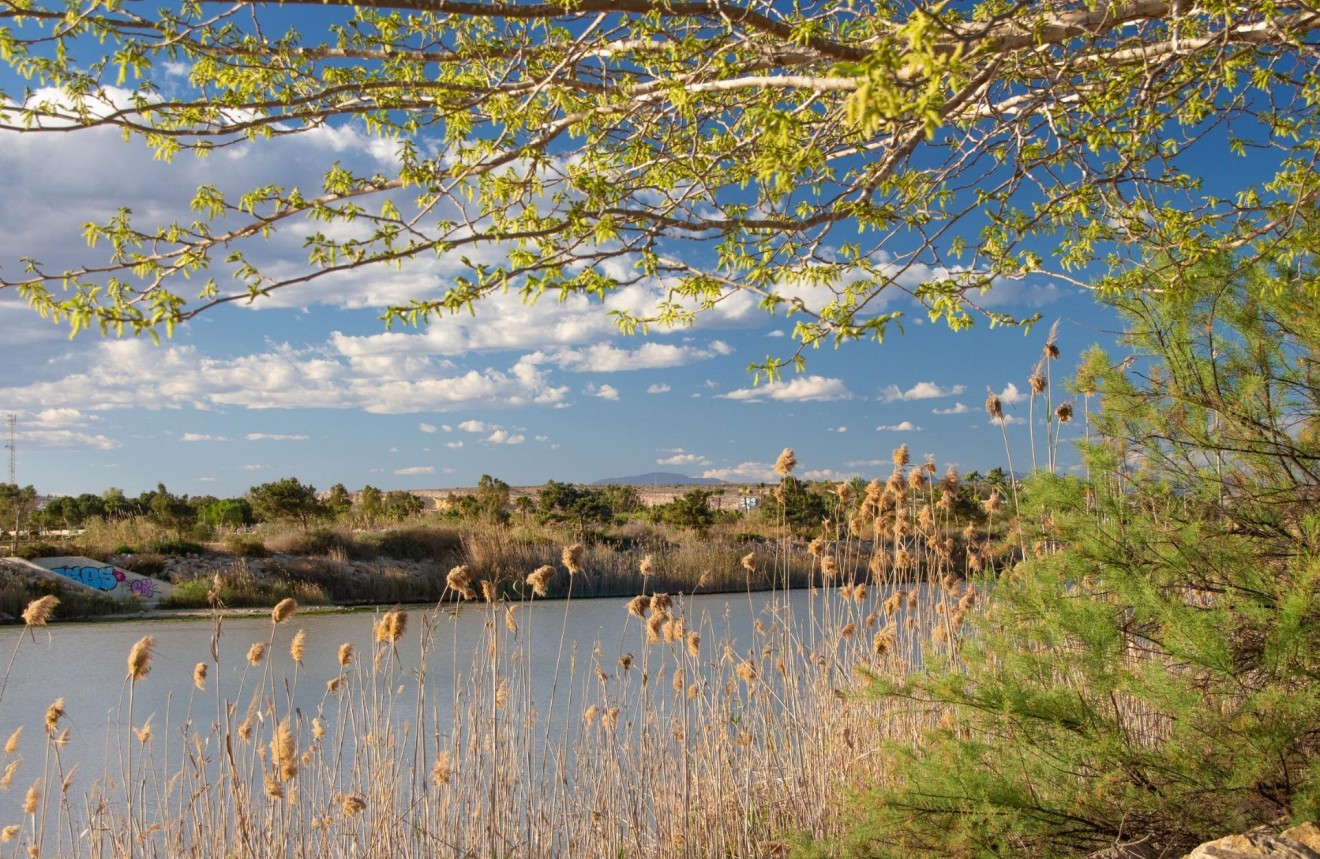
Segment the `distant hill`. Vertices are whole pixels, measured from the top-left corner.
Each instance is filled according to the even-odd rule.
[[[642,485],[719,485],[725,482],[714,478],[696,478],[677,473],[653,472],[634,476],[609,478],[596,481],[593,485],[610,485],[619,484]]]

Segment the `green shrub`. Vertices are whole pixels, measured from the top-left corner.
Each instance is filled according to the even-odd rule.
[[[270,552],[262,541],[254,537],[242,535],[232,535],[225,540],[225,547],[230,553],[242,558],[264,558],[269,556]]]
[[[1084,453],[1089,477],[1036,476],[1023,487],[1020,520],[1031,555],[987,587],[992,601],[959,651],[962,663],[896,683],[876,680],[876,692],[945,716],[920,745],[891,748],[892,781],[865,796],[852,846],[855,854],[875,856],[1079,856],[1111,845],[1139,841],[1154,855],[1179,855],[1203,841],[1284,817],[1312,819],[1320,809],[1320,596],[1320,517],[1315,510],[1313,464],[1320,461],[1320,388],[1313,385],[1310,358],[1320,350],[1320,313],[1313,302],[1257,272],[1231,272],[1223,262],[1207,275],[1204,292],[1125,300],[1134,353],[1154,356],[1153,366],[1130,369],[1096,351],[1086,357],[1077,389],[1104,401]]]

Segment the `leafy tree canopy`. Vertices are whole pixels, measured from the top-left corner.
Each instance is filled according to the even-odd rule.
[[[307,527],[312,519],[325,513],[325,507],[319,499],[313,486],[301,484],[296,478],[290,477],[281,480],[263,484],[251,488],[248,495],[253,514],[260,521],[294,520],[300,523],[303,528]]]
[[[67,268],[40,260],[5,265],[0,286],[17,289],[38,311],[73,327],[156,333],[220,303],[253,300],[288,285],[327,282],[346,270],[443,254],[468,263],[466,276],[387,309],[386,320],[417,323],[473,307],[493,291],[607,297],[638,284],[653,298],[612,304],[622,328],[683,324],[740,292],[769,310],[796,314],[799,344],[882,336],[899,314],[889,299],[905,293],[956,329],[980,317],[1009,322],[981,300],[984,289],[1009,279],[1055,279],[1108,288],[1141,287],[1146,248],[1164,249],[1163,277],[1176,279],[1212,247],[1289,257],[1291,237],[1308,232],[1320,183],[1314,164],[1320,92],[1314,46],[1320,12],[1304,1],[1022,0],[782,3],[732,2],[398,0],[127,4],[86,0],[5,0],[0,7],[0,55],[29,87],[0,100],[0,128],[27,135],[112,126],[170,158],[182,152],[263,146],[264,139],[331,127],[375,136],[395,155],[387,168],[326,163],[320,187],[288,187],[277,175],[251,188],[198,187],[188,216],[159,224],[124,210],[84,229],[104,258]],[[302,266],[272,261],[262,241],[284,235],[306,246]]]

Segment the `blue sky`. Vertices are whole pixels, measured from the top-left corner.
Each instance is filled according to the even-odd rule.
[[[424,329],[385,329],[378,316],[387,304],[441,289],[463,270],[457,259],[419,260],[398,270],[362,270],[305,288],[287,288],[250,307],[230,305],[205,314],[156,346],[147,338],[102,338],[93,331],[70,341],[65,329],[40,320],[12,293],[0,293],[0,358],[7,370],[0,385],[0,413],[17,415],[17,479],[47,494],[99,493],[112,485],[134,494],[163,482],[176,493],[236,496],[256,484],[292,475],[323,489],[336,482],[399,489],[469,486],[484,472],[518,485],[669,471],[736,481],[773,480],[772,464],[785,445],[796,449],[803,477],[829,479],[888,474],[890,451],[899,444],[965,471],[1007,465],[1000,431],[982,411],[988,387],[1004,396],[1017,469],[1029,466],[1026,384],[1052,321],[1060,321],[1056,381],[1069,374],[1085,345],[1111,341],[1115,320],[1081,289],[1048,281],[1002,284],[987,299],[997,310],[1045,317],[1033,332],[984,328],[956,334],[924,322],[921,310],[898,299],[890,308],[907,310],[906,331],[881,344],[857,343],[811,351],[805,372],[754,387],[748,363],[792,353],[792,321],[760,312],[751,297],[724,302],[691,328],[623,337],[605,311],[610,307],[647,308],[659,295],[643,285],[623,291],[602,308],[583,299],[524,306],[512,294],[486,301],[474,316],[443,319]],[[391,160],[390,147],[349,128],[320,130],[198,160],[185,156],[165,165],[112,131],[0,137],[5,204],[0,210],[0,266],[12,275],[27,255],[56,268],[88,256],[79,228],[124,206],[153,223],[182,215],[198,183],[252,186],[263,181],[312,185],[333,160],[360,165]],[[303,257],[297,235],[277,238],[264,249],[268,261],[296,269]],[[1080,421],[1064,429],[1065,444],[1083,431]]]

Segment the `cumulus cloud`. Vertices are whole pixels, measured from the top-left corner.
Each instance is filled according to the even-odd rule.
[[[419,475],[432,474],[435,472],[435,468],[431,466],[412,466],[394,470],[394,475]]]
[[[832,401],[849,399],[853,396],[841,379],[813,375],[793,379],[789,381],[777,381],[754,387],[735,390],[718,396],[722,398],[746,402],[760,402],[769,400],[789,402],[802,401]]]
[[[922,381],[904,391],[896,385],[889,385],[882,392],[881,397],[884,402],[919,400],[959,395],[965,391],[965,385],[955,385],[945,388],[933,382]]]
[[[495,444],[519,445],[525,442],[525,435],[521,434],[512,434],[503,429],[495,429],[484,441]]]
[[[411,414],[486,406],[554,405],[566,396],[568,389],[550,384],[544,370],[529,362],[517,361],[507,368],[466,369],[403,357],[355,363],[322,348],[297,348],[275,343],[265,351],[225,358],[207,356],[193,345],[156,345],[140,340],[97,341],[92,349],[74,359],[79,365],[60,378],[0,389],[0,399],[22,407],[80,408],[86,410],[244,407],[250,409],[354,409],[379,414]]]
[[[417,428],[423,433],[431,434],[437,432],[437,426],[426,422],[420,422]]]
[[[733,350],[725,341],[716,340],[704,348],[688,345],[667,344],[649,341],[634,349],[623,348],[607,343],[593,344],[582,349],[563,349],[548,354],[536,353],[534,360],[552,363],[565,370],[577,372],[616,372],[633,370],[670,368],[731,354]]]
[[[619,400],[619,393],[618,389],[611,385],[607,384],[597,385],[593,383],[589,383],[584,390],[587,395],[610,401],[615,401]]]
[[[774,463],[752,462],[746,462],[732,466],[705,470],[701,476],[705,478],[712,478],[734,483],[745,483],[778,482],[779,476],[774,470]]]
[[[446,442],[444,446],[450,449],[458,449],[464,446],[464,441],[455,441],[453,442]]]
[[[1006,386],[998,395],[1002,403],[1006,405],[1018,403],[1027,400],[1027,394],[1017,388],[1015,384],[1010,381]]]
[[[910,421],[903,421],[899,423],[891,425],[881,425],[876,427],[876,431],[912,432],[921,431],[921,427],[915,425]]]
[[[941,409],[941,408],[932,409],[932,413],[938,415],[953,415],[966,413],[971,410],[965,404],[958,402],[951,407]]]
[[[459,430],[471,433],[482,433],[490,431],[493,427],[483,422],[474,420],[468,420],[462,422],[457,425]]]
[[[649,385],[645,393],[652,394],[661,394],[670,392],[671,388],[668,384],[659,383]]]
[[[657,459],[657,464],[671,466],[707,466],[711,464],[709,459],[704,456],[679,451],[668,457]]]

